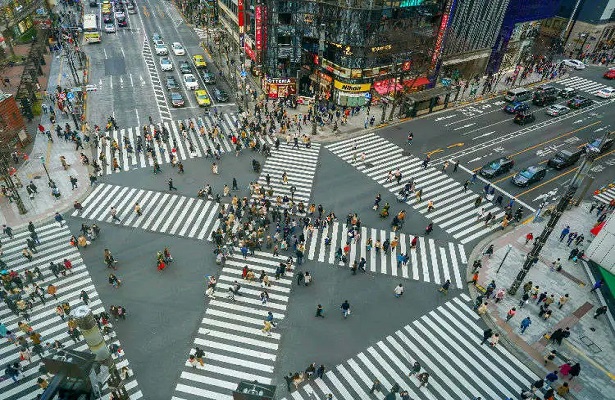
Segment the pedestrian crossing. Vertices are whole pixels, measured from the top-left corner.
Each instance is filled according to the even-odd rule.
[[[35,305],[30,312],[30,326],[41,335],[42,345],[48,342],[52,344],[58,339],[68,350],[89,351],[83,337],[76,343],[69,337],[67,324],[55,313],[55,307],[61,303],[68,302],[73,308],[83,304],[79,297],[81,291],[85,290],[89,296],[89,308],[96,314],[105,310],[78,249],[69,244],[71,233],[67,226],[61,227],[55,222],[37,228],[37,233],[41,242],[31,262],[26,262],[21,252],[29,235],[28,231],[16,233],[13,239],[3,238],[2,259],[7,265],[6,269],[19,272],[23,278],[25,269],[33,271],[36,266],[41,270],[43,277],[36,282],[44,291],[50,283],[57,287],[57,301],[50,296],[46,296],[46,304],[42,305],[40,299],[36,298]],[[21,365],[25,369],[15,384],[10,377],[0,382],[0,397],[4,400],[14,400],[35,399],[42,391],[37,385],[37,379],[41,376],[39,369],[41,364],[39,356],[32,354],[33,362],[21,361]],[[0,302],[0,319],[18,338],[22,333],[16,324],[25,319],[21,316],[17,316],[9,310],[5,302]],[[5,366],[19,360],[18,347],[4,339],[0,343],[0,365]],[[73,264],[72,273],[56,278],[49,268],[50,262],[60,263],[66,258]],[[143,397],[133,374],[132,376],[124,382],[131,399],[135,400]],[[107,345],[115,344],[121,346],[114,332],[104,336]],[[116,361],[116,365],[119,370],[125,366],[130,368],[129,361],[125,358]],[[103,391],[107,397],[110,391],[105,385]],[[50,355],[49,351],[43,355]]]
[[[599,90],[613,86],[588,79],[576,76],[571,76],[566,78],[559,80],[555,83],[564,87],[568,87],[573,88],[579,91],[586,92],[595,95]]]
[[[371,133],[359,137],[342,141],[326,146],[330,151],[388,189],[392,193],[397,194],[409,180],[413,179],[416,191],[422,190],[422,201],[415,196],[410,196],[406,203],[422,214],[436,225],[443,229],[464,244],[470,242],[488,234],[499,227],[498,222],[488,226],[477,218],[477,210],[474,204],[478,194],[468,191],[464,191],[463,185],[439,169],[432,167],[422,168],[423,160],[416,157],[404,154],[404,150],[400,147],[375,134]],[[485,215],[491,212],[499,220],[505,215],[504,210],[491,203],[483,202],[480,208],[484,210]],[[400,170],[402,178],[398,184],[395,179],[388,181],[390,171]],[[434,210],[427,212],[427,205],[430,200],[434,203]],[[365,153],[365,160],[361,161],[361,153]]]
[[[322,378],[310,380],[289,394],[287,400],[307,400],[315,398],[322,399],[329,394],[336,400],[368,399],[372,398],[383,399],[396,382],[404,390],[408,391],[410,398],[436,400],[484,398],[490,399],[516,398],[521,391],[529,388],[538,377],[526,366],[502,346],[491,347],[487,344],[481,345],[483,329],[477,322],[479,318],[469,305],[470,298],[463,293],[376,343],[354,357],[327,371]],[[416,375],[408,376],[416,360],[421,364],[421,373],[426,372],[430,375],[427,386],[421,387]],[[378,379],[382,386],[381,390],[369,395],[374,379]]]
[[[162,132],[162,126],[169,132],[169,140],[153,144],[151,155],[146,150],[146,143],[143,139],[142,151],[138,152],[137,137],[143,138],[143,127],[132,127],[113,130],[106,133],[108,143],[104,145],[100,143],[96,150],[96,159],[101,161],[101,152],[104,156],[105,162],[101,164],[103,174],[107,174],[141,168],[153,167],[155,159],[160,165],[170,163],[173,155],[180,161],[195,158],[206,157],[208,149],[214,154],[217,146],[221,154],[233,151],[235,147],[229,137],[237,133],[238,120],[236,114],[222,113],[218,117],[211,115],[205,115],[177,121],[168,121],[155,125],[147,124],[147,129],[152,132],[156,129]],[[112,152],[111,143],[115,140],[119,147],[119,151]],[[265,136],[261,141],[273,145],[273,139]],[[113,161],[114,157],[118,160],[119,168],[114,168]],[[186,129],[183,134],[180,126],[183,122]],[[127,142],[132,148],[132,152],[128,151]],[[189,129],[191,121],[195,129]]]
[[[101,183],[97,185],[90,195],[82,202],[83,210],[72,212],[72,216],[109,223],[117,223],[124,226],[203,240],[218,214],[218,204],[214,201],[205,200],[167,193]],[[136,202],[141,206],[142,216],[137,215],[134,209]],[[112,218],[111,211],[112,206],[117,210],[117,222]]]
[[[414,249],[411,244],[415,236],[410,234],[370,228],[362,226],[357,240],[348,238],[348,230],[346,225],[335,222],[323,230],[314,229],[313,233],[305,232],[306,242],[306,259],[337,265],[344,265],[341,261],[336,260],[335,253],[338,248],[343,248],[349,239],[351,243],[348,256],[350,267],[355,260],[358,262],[363,258],[367,261],[366,270],[374,273],[378,273],[420,281],[442,284],[447,280],[451,281],[452,286],[459,288],[463,287],[467,259],[463,245],[440,241],[425,237],[418,237]],[[396,248],[387,252],[378,251],[374,248],[368,249],[367,243],[370,238],[374,244],[378,239],[381,243],[388,239],[390,243],[397,242]],[[398,267],[397,256],[407,254],[409,258],[408,262]],[[326,247],[325,242],[326,237],[331,238],[331,244]]]
[[[289,199],[293,198],[295,203],[302,202],[307,206],[311,196],[311,192],[318,163],[319,154],[321,145],[314,142],[308,149],[303,144],[293,150],[293,144],[280,144],[279,150],[271,149],[271,155],[266,160],[258,180],[259,185],[266,189],[273,188],[274,193],[274,197],[281,196],[281,197],[288,196]],[[283,174],[286,173],[287,179],[287,183],[283,183]],[[269,184],[267,184],[267,174],[270,178]],[[291,192],[293,188],[295,189],[294,196]],[[258,197],[258,193],[254,193],[254,197]]]
[[[615,184],[611,184],[598,192],[593,196],[594,200],[604,203],[608,205],[614,198],[615,200]]]
[[[215,298],[211,299],[193,344],[205,351],[204,366],[198,364],[195,369],[186,361],[179,378],[173,399],[178,400],[208,399],[221,400],[232,400],[232,392],[241,380],[254,381],[264,384],[271,384],[282,335],[273,327],[270,337],[262,331],[268,311],[273,313],[274,322],[279,326],[284,323],[292,282],[292,275],[283,276],[278,280],[274,279],[275,271],[279,264],[285,260],[257,250],[254,255],[244,259],[240,253],[229,256],[217,279]],[[264,305],[259,297],[263,289],[257,279],[253,282],[242,279],[242,270],[246,265],[253,270],[258,279],[263,270],[270,278],[271,286],[266,288],[270,299]],[[235,295],[235,302],[228,298],[228,289],[236,280],[241,284],[240,295]]]

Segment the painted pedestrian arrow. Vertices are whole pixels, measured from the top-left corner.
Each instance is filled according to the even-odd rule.
[[[36,248],[32,262],[25,263],[22,252],[26,238],[30,236],[28,231],[15,233],[14,239],[2,239],[3,260],[7,265],[7,269],[13,270],[23,275],[26,268],[32,272],[36,266],[41,270],[42,278],[35,281],[43,290],[52,283],[57,289],[57,300],[47,296],[45,305],[38,297],[34,297],[34,308],[29,311],[30,317],[28,322],[35,332],[40,333],[42,343],[54,343],[57,339],[65,349],[89,352],[88,347],[82,336],[76,343],[68,336],[67,321],[62,320],[55,311],[57,304],[67,302],[73,308],[84,304],[79,296],[83,289],[89,296],[89,307],[95,315],[109,309],[103,305],[78,249],[69,244],[71,233],[67,226],[61,227],[55,222],[37,228],[37,233],[41,242]],[[18,347],[6,340],[1,340],[0,345],[0,364],[5,367],[10,363],[19,362],[23,370],[15,384],[10,378],[0,381],[0,391],[2,400],[32,400],[40,398],[41,390],[37,384],[37,379],[42,376],[39,368],[41,364],[39,355],[32,355],[33,362],[19,361]],[[3,301],[0,305],[0,319],[7,328],[19,336],[20,331],[17,324],[24,317],[14,315]],[[59,263],[64,259],[70,260],[73,266],[72,273],[56,278],[49,268],[50,262]],[[136,400],[144,397],[132,372],[129,378],[123,382],[131,400]],[[114,331],[112,331],[104,337],[107,345],[113,344],[122,347]],[[131,353],[127,352],[124,358],[115,360],[117,368],[130,367],[128,359]],[[108,398],[110,393],[109,387],[105,384],[103,388],[103,398]],[[112,322],[108,326],[112,328]]]
[[[405,202],[464,244],[468,243],[488,234],[499,227],[499,222],[505,214],[501,208],[489,202],[484,202],[479,208],[475,207],[475,201],[478,195],[471,191],[465,191],[460,183],[439,169],[431,167],[423,168],[423,160],[415,157],[404,155],[404,149],[372,133],[356,138],[346,140],[326,146],[327,149],[382,185],[396,195],[404,186],[408,180],[412,179],[417,190],[422,190],[422,200],[413,195]],[[491,212],[496,217],[496,222],[487,226],[482,220],[478,220],[477,214],[482,208],[485,215]],[[389,181],[389,174],[398,169],[402,174],[402,178],[399,183],[394,179]],[[365,162],[354,162],[355,154],[366,153]],[[434,202],[435,210],[427,211],[427,204],[430,200]]]
[[[330,394],[336,399],[345,400],[383,398],[395,384],[409,393],[410,399],[446,400],[453,399],[495,399],[516,398],[521,391],[530,387],[538,378],[532,371],[501,345],[494,347],[481,345],[483,328],[477,324],[479,318],[468,305],[470,298],[466,295],[455,298],[379,341],[354,357],[325,372],[322,378],[310,380],[292,392],[286,400],[298,400],[323,399]],[[428,384],[422,387],[417,377],[424,372],[429,374]],[[379,379],[382,389],[372,393],[373,379]],[[416,360],[421,366],[419,373],[409,375]],[[391,301],[400,301],[391,295]]]
[[[106,184],[99,184],[89,196],[82,203],[83,211],[74,211],[71,216],[111,223],[117,223],[125,226],[203,240],[217,215],[218,206],[216,202],[165,193]],[[113,219],[110,213],[111,207],[116,207],[118,221]],[[136,203],[140,203],[142,215],[137,215],[134,209]]]

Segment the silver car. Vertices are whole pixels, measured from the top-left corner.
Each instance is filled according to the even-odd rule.
[[[569,108],[563,105],[558,104],[554,104],[546,108],[546,114],[550,116],[554,116],[554,117],[563,115],[569,112],[570,110]]]

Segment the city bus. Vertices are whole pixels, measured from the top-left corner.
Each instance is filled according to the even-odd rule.
[[[83,27],[84,39],[86,43],[96,43],[101,42],[101,34],[96,14],[85,14],[83,21]]]

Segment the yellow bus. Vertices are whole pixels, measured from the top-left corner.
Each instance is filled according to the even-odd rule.
[[[101,34],[96,14],[85,14],[83,21],[83,27],[84,39],[86,43],[97,43],[101,42]]]

